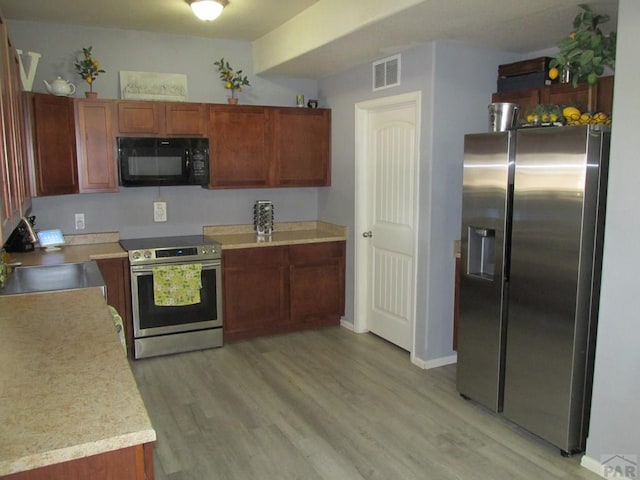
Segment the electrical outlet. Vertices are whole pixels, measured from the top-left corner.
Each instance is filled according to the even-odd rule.
[[[84,213],[76,213],[75,216],[75,229],[78,230],[84,230],[85,228],[85,217]]]
[[[153,203],[154,209],[154,222],[167,222],[167,213],[166,202],[162,201],[157,201]]]

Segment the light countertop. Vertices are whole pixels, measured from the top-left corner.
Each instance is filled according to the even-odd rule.
[[[0,476],[154,441],[156,435],[114,328],[107,305],[98,287],[79,290],[0,297],[0,420]]]
[[[47,252],[43,249],[37,248],[30,252],[13,252],[9,254],[9,263],[27,266],[38,265],[49,265],[67,263],[75,263],[96,260],[114,258],[123,258],[128,256],[127,252],[120,246],[118,233],[108,232],[108,233],[77,235],[65,235],[66,244],[56,251]]]
[[[252,225],[212,226],[203,228],[203,234],[212,237],[221,244],[222,250],[245,248],[317,243],[321,242],[344,241],[347,237],[347,227],[324,222],[311,221],[307,222],[296,222],[276,223],[274,231],[271,236],[257,237]]]
[[[315,243],[337,241],[343,241],[347,239],[347,227],[319,221],[276,223],[275,230],[271,236],[261,238],[256,235],[252,225],[243,224],[239,225],[213,226],[203,226],[203,234],[211,237],[220,243],[223,250],[243,248]],[[34,265],[48,265],[114,258],[126,258],[129,254],[118,244],[119,236],[117,232],[80,235],[65,235],[66,244],[57,251],[47,252],[43,249],[37,248],[33,251],[21,253],[14,252],[9,254],[9,264],[29,266]]]

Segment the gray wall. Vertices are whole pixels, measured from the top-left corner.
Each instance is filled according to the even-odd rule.
[[[319,212],[322,219],[348,225],[352,234],[348,243],[347,270],[347,320],[353,320],[355,289],[362,287],[354,284],[354,249],[361,238],[355,228],[355,103],[415,91],[422,91],[422,124],[420,154],[418,286],[415,356],[420,360],[431,361],[452,355],[452,334],[454,267],[453,242],[460,237],[460,200],[462,188],[462,141],[464,133],[487,130],[487,106],[495,89],[498,64],[516,60],[516,55],[449,43],[435,43],[402,52],[402,77],[400,86],[372,93],[371,64],[365,64],[319,81],[320,99],[332,108],[333,122],[332,133],[333,187],[319,193]]]
[[[94,58],[99,60],[106,73],[100,75],[93,86],[101,98],[119,98],[119,70],[186,73],[188,78],[188,101],[225,103],[228,95],[212,63],[223,56],[237,69],[243,68],[253,86],[240,93],[240,103],[247,104],[294,106],[296,94],[302,93],[307,98],[317,98],[317,81],[304,79],[262,78],[253,75],[250,43],[146,32],[8,20],[9,37],[18,49],[42,53],[32,91],[47,92],[42,80],[53,80],[59,75],[75,84],[78,89],[75,97],[83,97],[87,86],[74,71],[73,63],[83,47],[93,45]],[[163,187],[159,192],[167,202],[168,223],[153,223],[152,204],[159,191],[155,188],[122,189],[118,194],[89,194],[34,198],[32,212],[36,215],[38,228],[60,227],[66,234],[108,231],[120,231],[122,237],[200,233],[202,225],[215,225],[252,222],[252,204],[257,199],[269,199],[275,202],[276,221],[315,220],[318,216],[317,208],[318,188],[209,191],[196,187]],[[80,232],[74,230],[74,213],[85,213],[87,229]],[[25,57],[26,68],[29,60]]]
[[[70,195],[34,198],[32,212],[37,217],[36,226],[41,229],[60,228],[67,234],[96,232],[119,231],[121,238],[202,234],[202,225],[252,224],[253,220],[253,203],[257,200],[274,200],[276,222],[314,220],[318,219],[317,208],[318,188],[228,190],[208,190],[198,187],[181,187],[141,188],[121,188],[120,193]],[[167,206],[167,222],[153,223],[153,204],[159,192]],[[74,213],[85,213],[86,230],[75,231]]]
[[[637,90],[640,76],[637,48],[640,43],[640,3],[636,0],[620,0],[619,7],[617,60],[608,199],[605,238],[603,274],[596,357],[591,425],[587,445],[587,455],[600,463],[614,454],[634,454],[640,461],[640,323],[639,319],[640,303],[638,274],[640,267],[638,204],[640,197],[638,186],[640,175],[640,141],[637,118],[640,107],[640,95]]]
[[[188,101],[225,103],[228,95],[212,63],[224,56],[236,69],[242,69],[253,85],[238,95],[242,104],[295,106],[295,95],[299,93],[314,99],[317,92],[317,81],[307,79],[267,78],[256,77],[253,73],[251,43],[168,34],[22,21],[8,19],[9,36],[17,49],[42,53],[32,91],[47,92],[42,80],[53,80],[59,75],[75,84],[78,90],[75,96],[83,97],[88,87],[75,71],[73,65],[76,57],[80,57],[82,47],[93,46],[94,57],[107,72],[100,75],[93,86],[102,98],[119,98],[119,70],[186,74],[188,78]]]

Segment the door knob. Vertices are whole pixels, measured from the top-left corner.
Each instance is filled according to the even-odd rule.
[[[363,232],[362,236],[366,238],[371,238],[372,236],[372,232],[370,231],[366,231],[368,232]]]

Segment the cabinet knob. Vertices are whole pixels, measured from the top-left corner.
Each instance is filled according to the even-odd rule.
[[[363,232],[362,236],[366,238],[371,238],[372,236],[372,231],[366,231],[368,232]]]

